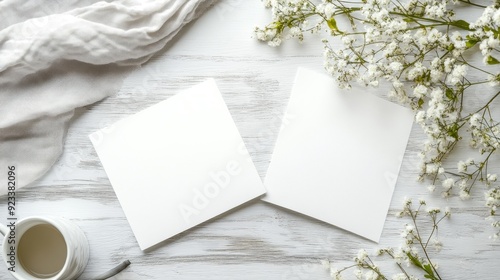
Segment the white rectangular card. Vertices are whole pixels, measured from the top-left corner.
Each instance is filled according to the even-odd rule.
[[[410,110],[379,98],[369,93],[352,90],[343,92],[335,85],[331,77],[303,69],[298,70],[289,103],[264,182],[267,192],[263,200],[315,218],[339,227],[374,241],[379,241],[413,122],[413,114]]]
[[[265,193],[265,189],[244,145],[243,141],[216,85],[214,80],[210,79],[149,108],[89,135],[134,233],[141,249],[145,249],[257,197]]]

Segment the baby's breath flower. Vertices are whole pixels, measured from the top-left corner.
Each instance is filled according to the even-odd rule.
[[[434,174],[438,172],[439,166],[435,164],[428,164],[426,167],[426,173],[429,174]]]
[[[438,172],[437,172],[439,175],[444,174],[445,171],[443,167],[439,167],[438,170]]]
[[[491,236],[490,235],[490,239],[496,240],[500,239],[500,233],[496,232],[498,233],[496,233]]]
[[[401,62],[397,61],[392,61],[389,65],[390,69],[394,72],[398,72],[402,70],[403,68],[403,66]]]
[[[487,181],[489,184],[493,182],[496,182],[497,180],[497,174],[487,174]]]
[[[463,161],[459,161],[457,164],[457,168],[459,172],[463,173],[467,171],[467,164]]]
[[[298,27],[294,27],[290,28],[290,36],[293,38],[298,38],[299,41],[303,41],[304,38],[302,30]]]
[[[441,209],[438,207],[428,207],[426,210],[427,213],[432,214],[436,214],[441,212]]]
[[[384,254],[386,251],[385,249],[378,248],[374,250],[376,251],[374,252],[376,256],[380,256]]]
[[[397,212],[396,212],[395,216],[398,218],[400,218],[404,216],[405,214],[405,212],[403,211],[399,211]]]
[[[432,238],[432,243],[431,243],[435,250],[439,251],[438,252],[442,250],[443,244],[439,239],[435,238],[433,240]]]
[[[473,114],[470,118],[470,120],[469,120],[471,128],[478,127],[480,126],[480,122],[481,118],[478,114]]]
[[[368,280],[376,280],[378,279],[378,275],[375,271],[371,270],[365,273],[365,279]]]
[[[451,216],[451,211],[450,207],[445,207],[445,210],[444,211],[446,216],[449,217]]]
[[[330,269],[331,265],[329,260],[322,260],[320,261],[322,266],[322,267],[326,269]]]
[[[423,85],[418,85],[414,90],[414,96],[418,98],[423,98],[421,97],[425,96],[428,91],[427,87]]]
[[[358,262],[364,262],[365,260],[368,256],[367,252],[365,251],[367,250],[361,249],[358,252],[357,257],[356,257]]]
[[[398,273],[398,274],[393,275],[391,279],[394,280],[406,280],[408,279],[406,275],[407,274],[402,273]]]
[[[411,205],[412,201],[411,198],[405,197],[404,196],[403,203],[403,204],[405,208]]]
[[[499,85],[500,85],[500,74],[492,75],[493,74],[488,74],[487,79],[491,87],[495,87]]]
[[[338,280],[342,280],[344,279],[341,273],[341,271],[340,271],[336,268],[332,267],[331,269],[330,267],[330,275],[333,279]]]
[[[342,36],[342,43],[346,46],[352,46],[352,44],[353,44],[355,40],[353,36]]]
[[[460,190],[464,190],[466,189],[468,185],[467,183],[467,179],[461,179],[458,184],[458,185],[460,189]]]
[[[414,230],[414,226],[409,224],[407,224],[406,223],[405,228],[401,233],[401,237],[406,238],[411,237],[411,233],[412,234]]]
[[[470,199],[470,194],[468,190],[463,190],[465,189],[459,191],[459,195],[462,200],[466,200]]]
[[[442,183],[442,187],[446,190],[445,191],[451,190],[450,189],[454,186],[455,182],[452,178],[447,178],[449,179],[445,179]]]
[[[268,42],[268,45],[272,47],[276,47],[280,45],[281,45],[282,40],[280,40],[282,39],[277,37],[272,40]]]
[[[452,84],[452,85],[456,85],[459,84],[466,75],[467,73],[467,65],[463,64],[464,65],[456,65],[453,69],[451,74],[448,79],[448,82]]]

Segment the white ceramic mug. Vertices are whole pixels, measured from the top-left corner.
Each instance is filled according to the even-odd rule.
[[[0,233],[4,236],[2,254],[8,269],[15,278],[21,280],[67,280],[76,279],[84,270],[87,264],[89,257],[89,246],[85,235],[81,229],[74,223],[62,218],[56,217],[44,217],[34,216],[22,219],[15,223],[15,232],[12,224],[0,225]],[[52,256],[52,258],[40,258],[41,255],[48,256]],[[45,271],[50,267],[51,271]],[[46,262],[50,262],[48,266]]]

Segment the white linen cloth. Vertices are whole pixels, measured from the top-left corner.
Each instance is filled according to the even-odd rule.
[[[132,68],[145,62],[158,51],[187,23],[192,20],[215,0],[117,0],[113,1],[81,0],[49,1],[36,0],[30,1],[0,0],[0,88],[0,183],[0,195],[7,193],[7,166],[16,166],[17,188],[31,184],[51,168],[62,152],[66,131],[75,109],[94,103],[116,92],[120,87],[125,76]]]

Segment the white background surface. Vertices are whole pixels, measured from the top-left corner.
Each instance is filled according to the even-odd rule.
[[[133,73],[125,82],[119,93],[95,105],[79,110],[68,133],[64,154],[51,171],[31,188],[17,192],[18,217],[47,214],[64,216],[78,223],[88,236],[91,252],[91,259],[82,279],[87,279],[128,258],[133,264],[116,279],[329,279],[328,273],[319,265],[319,260],[328,258],[340,266],[348,265],[360,247],[371,251],[378,247],[398,246],[401,241],[399,234],[406,220],[395,218],[394,214],[400,209],[403,197],[425,198],[429,205],[452,207],[452,218],[441,225],[439,235],[444,244],[444,249],[433,257],[440,264],[440,274],[446,279],[497,279],[500,274],[500,243],[487,239],[492,232],[486,217],[481,188],[477,188],[471,201],[464,202],[455,197],[444,200],[437,194],[428,195],[425,185],[416,182],[418,172],[416,155],[424,137],[419,127],[413,128],[381,240],[379,245],[324,223],[260,202],[252,203],[164,242],[147,252],[140,250],[111,186],[87,135],[112,123],[161,101],[209,77],[215,78],[262,179],[266,172],[297,67],[301,66],[322,72],[321,42],[301,44],[289,41],[282,48],[272,49],[250,37],[254,25],[266,23],[270,12],[264,9],[260,1],[234,0],[222,0],[201,18],[184,29],[166,49],[141,69]],[[0,219],[6,219],[6,199],[2,197],[0,205]],[[1,268],[0,279],[9,279],[7,271]],[[397,272],[389,261],[379,263]],[[384,87],[373,92],[384,97]],[[453,164],[458,155],[451,155]],[[138,199],[137,204],[148,203]]]

